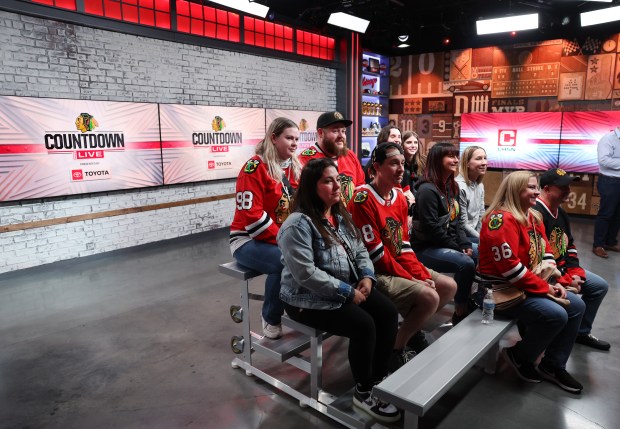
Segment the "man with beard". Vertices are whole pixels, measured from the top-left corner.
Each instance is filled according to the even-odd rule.
[[[586,307],[576,340],[576,342],[601,350],[610,350],[610,344],[595,337],[591,333],[592,325],[599,307],[609,288],[608,283],[601,277],[580,267],[577,250],[571,233],[568,215],[560,205],[568,200],[570,192],[570,183],[579,178],[567,175],[563,169],[549,169],[540,176],[540,194],[534,208],[542,214],[544,224],[547,237],[558,268],[563,275],[557,281],[566,288],[574,288],[577,293],[581,293]]]
[[[352,121],[345,119],[341,113],[335,111],[321,114],[317,121],[317,128],[318,142],[300,154],[299,159],[304,166],[310,159],[323,158],[332,158],[335,162],[338,168],[341,187],[341,193],[343,202],[346,206],[353,196],[353,192],[356,187],[365,183],[364,173],[360,163],[355,153],[349,150],[346,143],[346,128],[352,124]]]

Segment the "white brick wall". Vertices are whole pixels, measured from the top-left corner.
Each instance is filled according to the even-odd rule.
[[[336,73],[333,69],[294,62],[140,37],[42,19],[0,11],[0,95],[6,95],[180,104],[194,104],[322,111],[336,108]],[[0,234],[0,273],[118,249],[205,231],[230,225],[234,206],[231,199],[196,205],[191,205]],[[234,193],[234,179],[196,184],[104,193],[19,203],[0,203],[0,226],[196,198]]]

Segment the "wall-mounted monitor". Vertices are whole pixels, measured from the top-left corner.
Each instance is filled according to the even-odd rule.
[[[563,114],[563,121],[559,161],[559,167],[567,171],[573,172],[590,173],[598,173],[599,169],[597,157],[597,143],[603,135],[610,132],[620,125],[620,111],[595,111],[593,112],[567,112]]]
[[[245,162],[254,155],[256,146],[265,135],[265,110],[258,108],[247,108],[212,106],[160,104],[160,113],[164,178],[164,184],[183,183],[219,179],[236,178]]]
[[[6,96],[0,98],[0,201],[19,200],[163,185],[157,104]]]
[[[463,114],[461,118],[460,151],[463,152],[466,147],[474,145],[483,147],[487,153],[490,168],[529,170],[544,170],[557,167],[560,139],[562,112],[541,112],[539,113],[479,113]]]
[[[316,126],[318,118],[323,112],[313,111],[281,110],[279,109],[266,109],[266,129],[276,117],[284,117],[290,119],[298,125],[300,132],[300,136],[297,151],[298,155],[302,151],[317,143],[317,133]]]

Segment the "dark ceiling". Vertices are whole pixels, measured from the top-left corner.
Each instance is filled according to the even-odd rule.
[[[371,51],[390,56],[472,47],[507,44],[562,38],[580,37],[585,31],[580,28],[578,13],[620,5],[620,0],[615,0],[611,3],[589,2],[582,0],[255,0],[270,7],[271,18],[277,21],[293,23],[299,26],[320,31],[324,34],[339,34],[335,28],[326,24],[331,12],[345,12],[369,20],[370,24],[362,42],[363,47]],[[526,13],[540,13],[540,29],[524,31],[516,35],[498,35],[476,36],[475,21],[481,18],[486,19]],[[618,32],[620,24],[587,27],[587,35]],[[396,48],[397,36],[408,33],[410,48]],[[443,45],[443,39],[450,37],[450,45]],[[566,16],[570,22],[561,24]]]

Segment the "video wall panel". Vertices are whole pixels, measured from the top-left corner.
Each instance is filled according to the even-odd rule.
[[[492,114],[482,113],[462,114],[461,121],[460,148],[461,152],[471,145],[476,145],[484,148],[487,153],[490,168],[513,169],[542,170],[558,167],[558,161],[562,120],[562,112],[541,112],[539,113],[504,113]]]
[[[284,117],[292,120],[299,126],[300,134],[297,151],[298,154],[311,146],[317,141],[317,133],[316,126],[318,118],[323,112],[311,111],[283,110],[277,109],[266,109],[266,128],[270,125],[273,120],[279,117]]]
[[[0,98],[0,201],[18,200],[163,185],[157,104],[4,96]]]
[[[254,155],[256,146],[265,135],[265,110],[257,108],[242,108],[234,107],[161,104],[160,109],[162,152],[165,184],[183,183],[219,179],[236,178],[246,160]]]
[[[597,144],[603,135],[608,133],[620,125],[620,111],[599,111],[597,112],[567,112],[563,114],[563,119],[562,138],[560,148],[559,167],[567,171],[587,173],[598,173],[599,169],[597,157]]]

